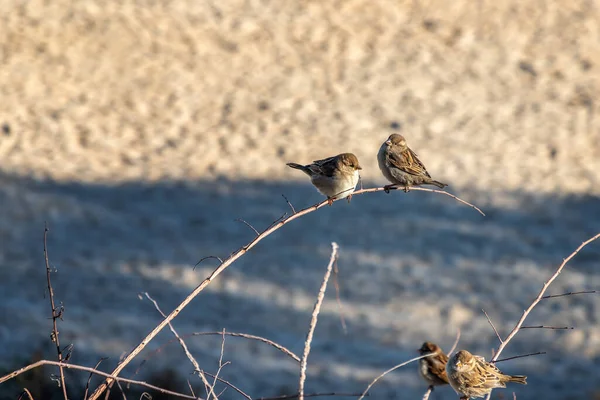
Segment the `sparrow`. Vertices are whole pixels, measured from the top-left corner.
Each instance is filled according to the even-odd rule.
[[[428,342],[424,342],[420,349],[418,349],[420,355],[425,355],[430,354],[430,356],[419,360],[419,370],[420,374],[432,390],[434,386],[439,386],[448,384],[448,378],[446,372],[446,365],[448,361],[448,357],[437,344]]]
[[[452,387],[460,396],[460,400],[467,400],[471,398],[478,398],[486,396],[493,388],[505,388],[507,382],[513,382],[526,385],[526,376],[504,374],[493,364],[485,361],[483,357],[472,354],[465,350],[461,350],[454,355],[449,361],[446,366],[446,371],[449,383]]]
[[[330,206],[335,199],[347,198],[349,203],[353,192],[360,178],[358,171],[362,169],[356,156],[351,153],[343,153],[336,156],[314,161],[310,164],[306,165],[302,165],[294,163],[287,163],[286,165],[292,168],[301,170],[311,178],[311,181],[318,191],[327,197]]]
[[[434,185],[443,188],[448,185],[432,179],[425,167],[418,157],[407,145],[405,138],[399,134],[392,134],[380,147],[377,157],[380,170],[386,179],[393,184],[384,186],[386,193],[389,193],[389,189],[396,185],[400,185],[404,186],[404,191],[408,192],[410,186],[428,184]]]

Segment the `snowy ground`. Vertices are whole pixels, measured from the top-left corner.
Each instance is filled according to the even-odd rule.
[[[207,254],[224,257],[253,238],[252,230],[234,219],[243,218],[260,230],[289,210],[282,193],[299,209],[322,199],[301,173],[285,167],[285,161],[306,162],[345,151],[355,151],[364,167],[365,187],[383,183],[374,161],[378,146],[398,125],[435,178],[451,183],[450,191],[482,207],[486,218],[445,196],[419,192],[364,195],[324,208],[281,228],[229,268],[174,321],[179,333],[225,330],[265,336],[301,354],[311,312],[334,240],[340,245],[340,295],[349,332],[343,333],[333,285],[329,286],[309,360],[307,391],[361,391],[382,371],[415,355],[423,340],[435,341],[447,350],[461,328],[460,346],[488,357],[498,341],[480,309],[484,308],[505,335],[560,262],[584,240],[600,231],[600,121],[594,95],[599,86],[598,6],[568,2],[538,7],[538,2],[474,6],[465,1],[446,3],[363,1],[326,5],[315,2],[128,2],[121,6],[92,1],[60,0],[52,3],[5,1],[0,5],[3,103],[0,110],[0,357],[2,369],[23,364],[39,349],[52,358],[42,247],[44,220],[50,226],[49,247],[55,293],[66,309],[60,341],[75,344],[72,362],[92,365],[103,355],[107,371],[161,320],[151,304],[137,295],[147,291],[169,312],[217,265],[210,259],[194,271],[192,266]],[[502,363],[507,372],[529,375],[529,385],[514,387],[519,399],[587,399],[600,392],[600,297],[591,294],[544,301],[527,323],[576,327],[570,331],[525,330],[506,348],[505,356],[546,350],[547,355]],[[292,393],[297,389],[298,369],[293,361],[265,344],[227,338],[223,376],[254,397]],[[574,259],[549,292],[556,293],[600,288],[600,243],[594,243]],[[426,390],[412,365],[389,375],[373,388],[371,399],[416,399]],[[149,361],[142,371],[176,368],[184,378],[191,368],[180,348],[174,343]],[[219,337],[197,337],[186,340],[204,369],[215,371],[220,348]],[[139,361],[173,338],[167,329],[154,340]],[[449,387],[435,391],[433,399],[456,399]],[[508,390],[495,392],[497,397],[512,398]],[[240,397],[228,389],[222,400]],[[130,376],[139,363],[134,362],[124,375]]]

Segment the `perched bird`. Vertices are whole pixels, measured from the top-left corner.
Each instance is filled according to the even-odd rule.
[[[439,386],[448,384],[448,378],[446,372],[446,365],[448,361],[448,357],[437,344],[425,342],[418,351],[419,351],[420,355],[425,355],[430,354],[430,356],[419,360],[419,370],[420,374],[432,389],[432,391],[434,386]]]
[[[409,191],[410,186],[429,184],[443,188],[448,185],[432,179],[422,162],[418,158],[416,154],[408,147],[405,138],[399,134],[392,134],[381,146],[377,156],[379,167],[385,178],[389,180],[393,185],[385,185],[386,192],[395,185],[403,185],[405,192]]]
[[[356,156],[351,153],[343,153],[336,156],[320,160],[313,161],[313,164],[303,165],[292,163],[286,163],[289,167],[303,171],[311,178],[311,181],[318,191],[327,197],[330,205],[337,199],[348,198],[349,202],[360,177],[358,171],[362,169]]]
[[[505,375],[492,363],[486,362],[484,358],[470,353],[465,350],[461,350],[452,357],[447,364],[446,369],[448,380],[453,389],[460,395],[462,400],[467,400],[471,398],[477,398],[486,396],[493,388],[505,388],[507,382],[513,382],[526,385],[526,376],[514,375]]]

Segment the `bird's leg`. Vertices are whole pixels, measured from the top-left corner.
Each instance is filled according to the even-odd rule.
[[[328,197],[327,201],[329,206],[330,206],[332,205],[334,200],[332,199],[334,198]]]
[[[384,188],[385,193],[389,194],[390,190],[390,189],[394,188],[394,185],[385,185]]]
[[[405,193],[407,193],[411,190],[410,189],[408,185],[406,185],[403,190],[404,190]]]
[[[351,194],[347,196],[347,202],[350,203],[351,202],[352,194]]]

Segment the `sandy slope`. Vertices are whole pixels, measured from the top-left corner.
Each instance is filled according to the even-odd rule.
[[[138,1],[116,2],[56,0],[52,1],[0,1],[0,94],[0,205],[0,303],[2,360],[13,364],[38,348],[50,348],[40,248],[43,220],[49,220],[51,257],[57,268],[56,289],[68,309],[62,335],[76,344],[75,362],[93,363],[96,356],[111,355],[114,364],[121,353],[130,349],[159,319],[150,305],[137,299],[137,292],[149,291],[168,311],[212,270],[208,264],[193,273],[190,266],[206,254],[226,255],[252,238],[252,231],[232,219],[240,217],[262,228],[287,210],[281,192],[300,208],[320,199],[299,173],[283,166],[288,161],[305,162],[344,151],[355,151],[363,165],[366,184],[382,183],[373,154],[389,133],[400,128],[436,178],[452,183],[452,190],[486,208],[487,219],[447,198],[420,193],[361,196],[348,205],[339,203],[285,227],[237,263],[176,321],[180,332],[227,329],[265,335],[300,352],[314,299],[333,240],[341,244],[342,297],[349,333],[342,332],[333,293],[329,293],[310,358],[310,390],[360,391],[379,371],[411,356],[425,338],[449,347],[458,327],[463,330],[462,346],[488,355],[495,338],[480,310],[485,307],[504,334],[560,260],[588,236],[600,231],[600,123],[596,98],[600,90],[600,14],[596,2],[521,2],[367,1]],[[600,303],[594,295],[555,300],[532,315],[531,324],[577,326],[575,331],[524,331],[506,354],[544,350],[548,356],[506,363],[506,370],[530,375],[530,386],[517,388],[518,398],[584,398],[595,390],[592,379],[600,370]],[[255,396],[294,392],[297,379],[294,363],[264,346],[231,338],[225,376]],[[552,291],[599,288],[599,243],[578,257]],[[375,389],[374,398],[417,398],[424,388],[411,368],[390,376]],[[190,343],[208,370],[214,367],[220,344],[218,338],[195,338]],[[173,344],[169,352],[152,360],[151,367],[176,366],[187,372],[184,356]],[[454,398],[450,390],[441,389],[436,398]],[[171,339],[165,332],[155,346]]]

